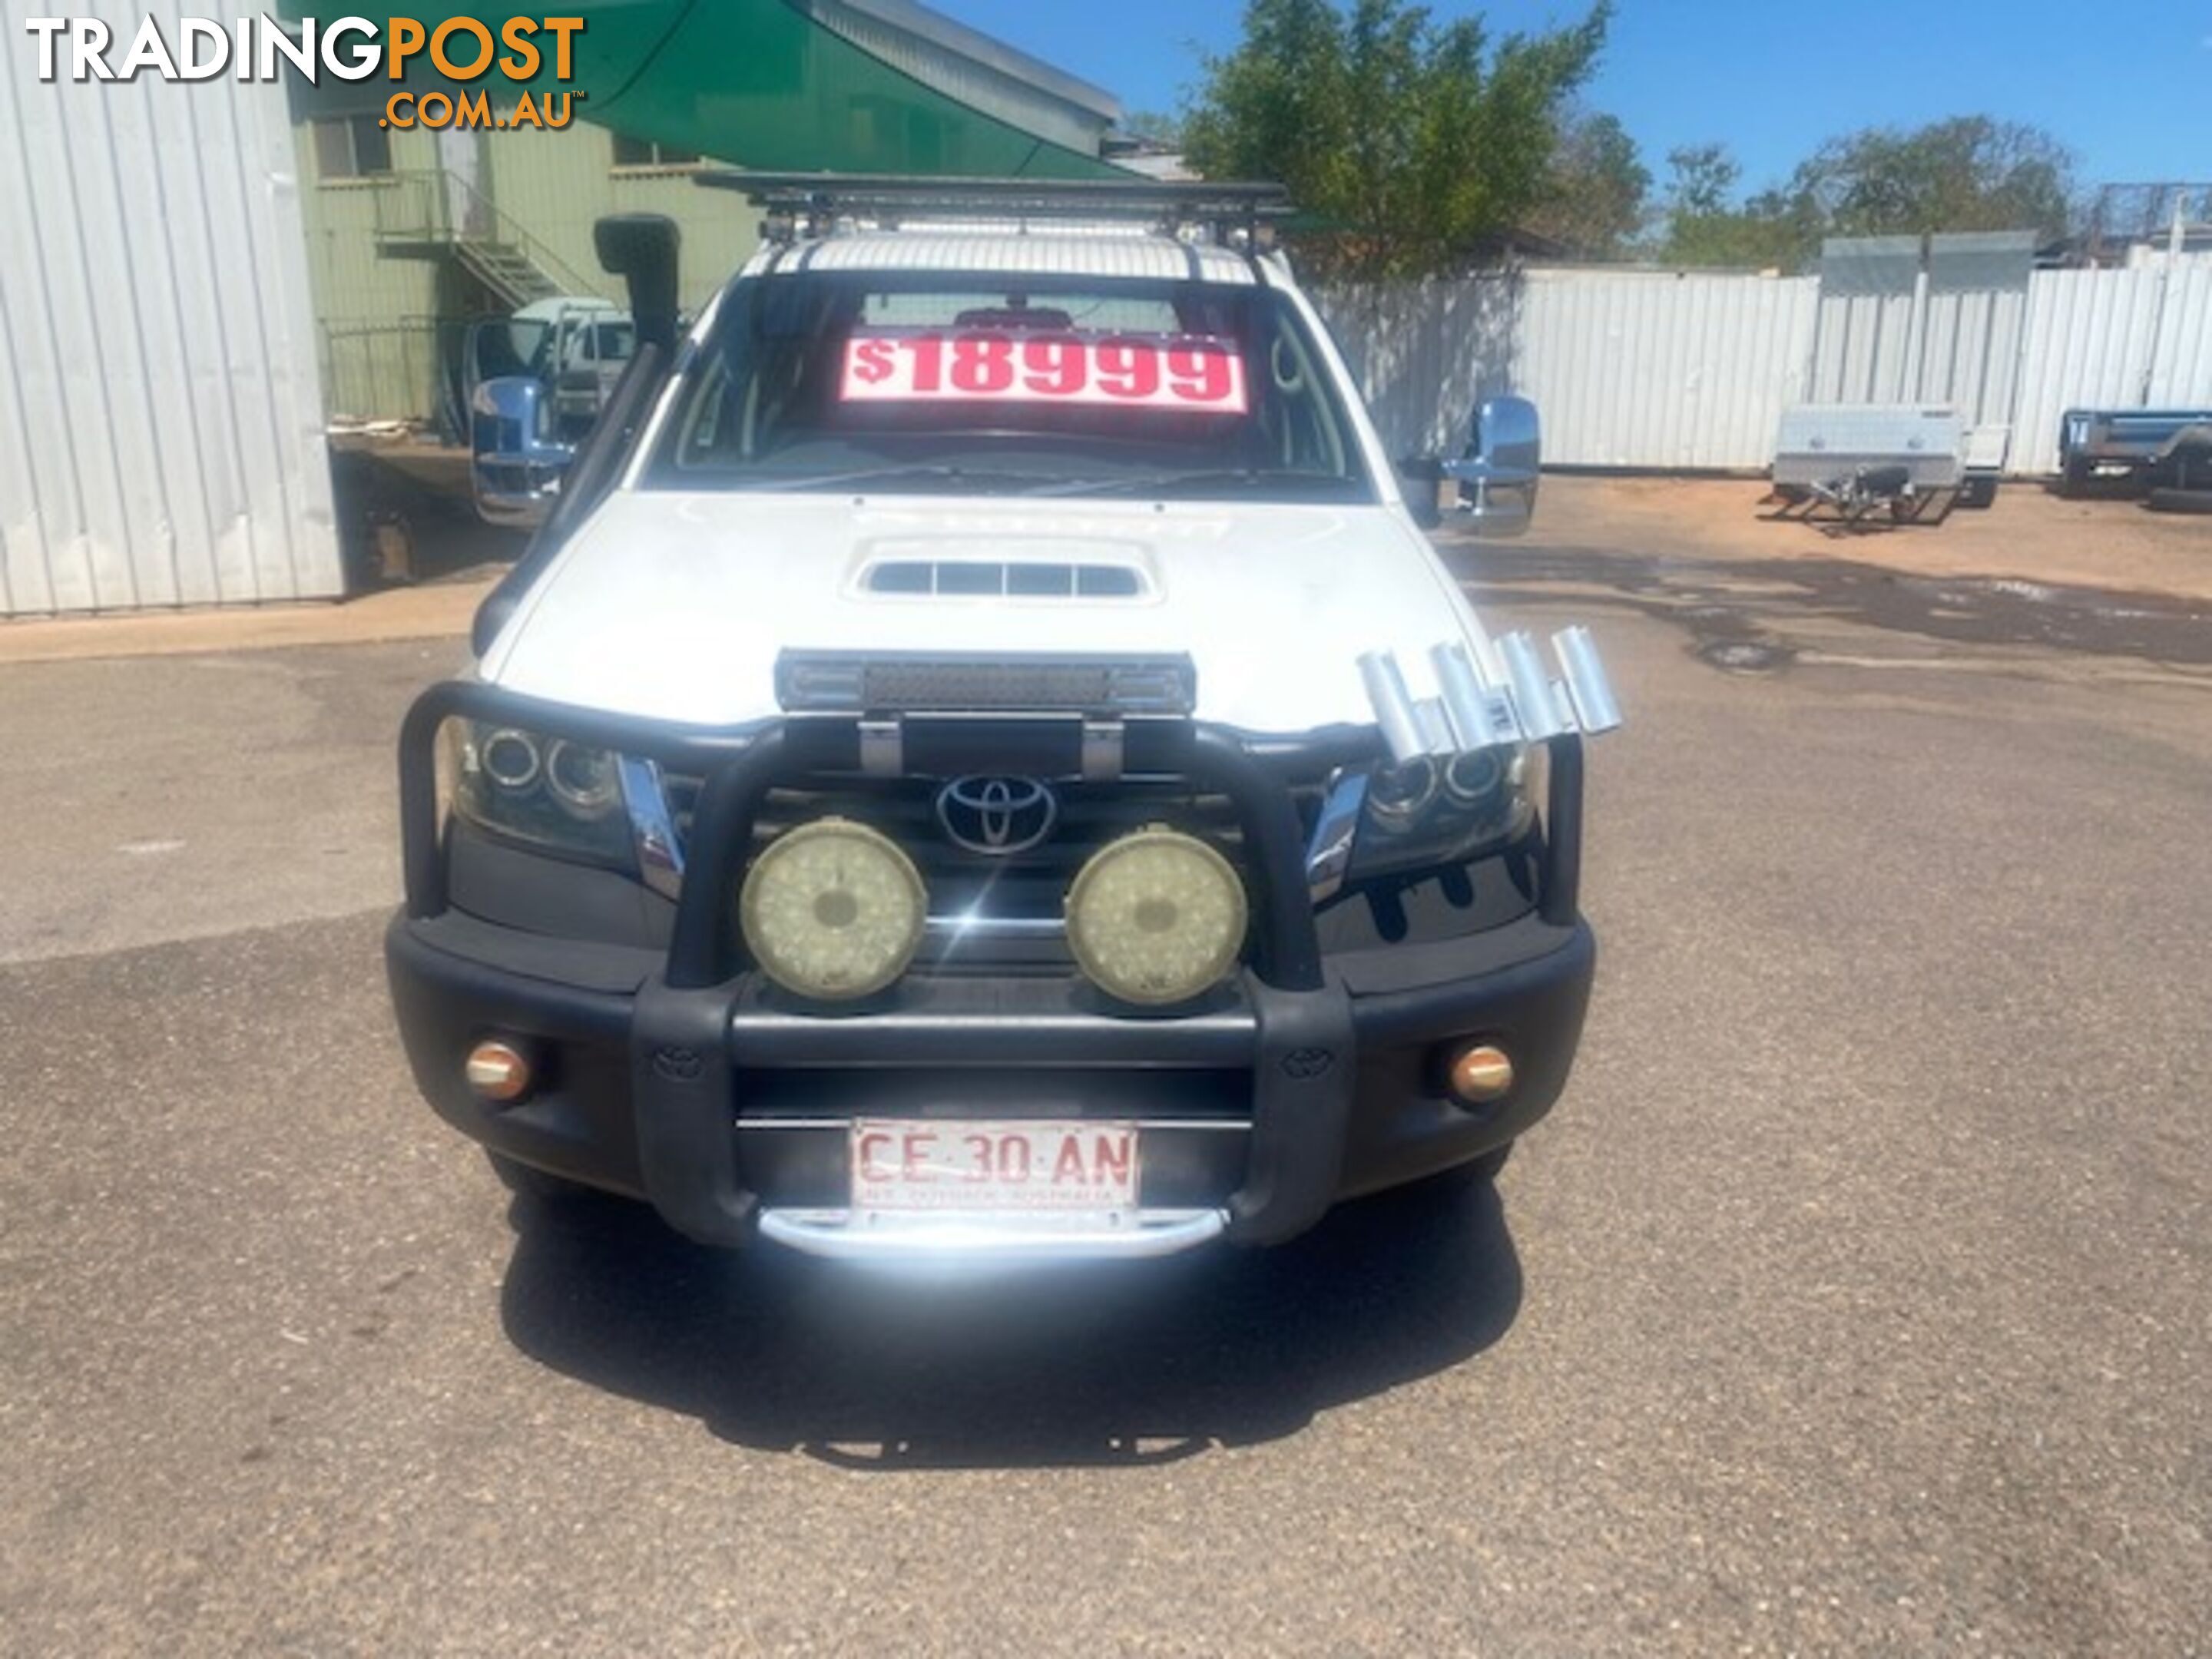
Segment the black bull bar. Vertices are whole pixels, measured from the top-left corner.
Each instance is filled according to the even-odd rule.
[[[733,903],[753,843],[755,822],[770,790],[823,774],[863,772],[861,720],[849,715],[790,715],[735,728],[690,727],[581,708],[472,681],[434,684],[411,706],[401,729],[398,757],[406,917],[427,922],[448,908],[436,763],[441,727],[459,717],[642,758],[702,779],[665,967],[635,997],[629,1043],[641,1164],[655,1204],[680,1229],[708,1243],[739,1243],[752,1236],[757,1201],[742,1182],[731,1124],[738,1089],[731,1018],[750,963]],[[1260,1243],[1302,1231],[1333,1202],[1351,1099],[1354,1042],[1349,995],[1326,974],[1305,869],[1305,839],[1292,789],[1384,755],[1373,727],[1349,726],[1284,740],[1181,717],[1130,716],[1121,722],[1123,774],[1176,777],[1229,800],[1242,830],[1253,919],[1249,959],[1239,988],[1254,1028],[1253,1129],[1247,1179],[1230,1206],[1231,1234]],[[1084,721],[1064,716],[908,714],[901,719],[902,774],[935,777],[989,772],[1060,778],[1083,775]],[[1551,738],[1538,902],[1544,922],[1565,928],[1577,921],[1583,785],[1582,739],[1572,733]],[[1177,1021],[1097,1021],[1073,1037],[1126,1057],[1129,1024],[1143,1024],[1173,1043]]]

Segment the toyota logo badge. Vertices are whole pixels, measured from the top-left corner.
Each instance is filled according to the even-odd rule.
[[[964,849],[982,855],[1004,856],[1025,852],[1046,841],[1057,822],[1058,801],[1050,788],[1035,778],[966,775],[947,783],[936,796],[935,812],[948,838]]]

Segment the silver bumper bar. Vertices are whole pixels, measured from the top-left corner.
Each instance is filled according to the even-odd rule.
[[[1221,1209],[1141,1209],[1126,1212],[1024,1214],[961,1212],[861,1212],[839,1208],[769,1208],[761,1212],[761,1237],[807,1254],[848,1261],[895,1262],[927,1257],[1027,1262],[1149,1259],[1168,1255],[1203,1245],[1224,1234],[1228,1215]]]

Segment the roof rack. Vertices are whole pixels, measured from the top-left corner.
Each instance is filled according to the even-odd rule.
[[[1287,189],[1280,184],[1249,181],[1160,181],[1143,178],[1061,180],[995,178],[773,173],[721,169],[694,173],[701,185],[740,192],[769,211],[762,232],[772,242],[829,235],[840,218],[866,219],[892,228],[905,220],[958,218],[1149,222],[1170,231],[1185,227],[1209,229],[1218,242],[1265,246],[1271,239],[1273,223],[1292,212]]]

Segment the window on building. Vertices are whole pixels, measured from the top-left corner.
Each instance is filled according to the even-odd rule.
[[[702,159],[698,154],[617,133],[613,139],[613,166],[617,168],[676,167],[696,165]]]
[[[354,179],[392,173],[390,136],[374,113],[348,117],[316,119],[313,124],[319,174],[325,180]]]

